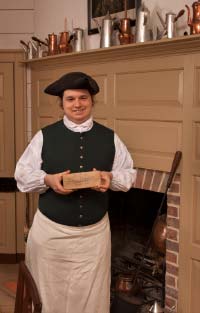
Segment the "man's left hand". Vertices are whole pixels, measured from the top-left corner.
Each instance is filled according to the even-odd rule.
[[[112,173],[104,171],[101,171],[100,173],[101,177],[101,181],[100,185],[94,188],[91,188],[97,191],[104,192],[105,192],[109,189],[112,178]]]

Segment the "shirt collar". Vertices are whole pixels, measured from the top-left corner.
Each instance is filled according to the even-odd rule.
[[[87,120],[81,124],[77,124],[68,119],[66,115],[64,115],[63,120],[65,126],[72,131],[77,132],[85,132],[90,130],[93,126],[93,118],[91,117]]]

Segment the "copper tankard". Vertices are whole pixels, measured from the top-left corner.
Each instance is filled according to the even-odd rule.
[[[58,53],[57,35],[53,33],[52,34],[48,34],[48,55],[54,55]]]

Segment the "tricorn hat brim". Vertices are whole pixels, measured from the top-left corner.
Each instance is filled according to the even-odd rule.
[[[45,88],[44,92],[51,95],[58,96],[62,96],[63,92],[68,89],[87,89],[91,95],[96,95],[99,91],[99,87],[96,81],[90,76],[84,73],[80,72],[71,72],[66,74]]]

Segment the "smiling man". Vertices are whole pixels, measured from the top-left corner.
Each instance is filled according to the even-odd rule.
[[[64,75],[45,89],[45,93],[59,97],[64,113],[63,119],[42,129],[35,135],[19,160],[16,167],[15,176],[18,187],[22,192],[40,192],[38,208],[28,237],[26,255],[26,262],[36,282],[41,297],[44,313],[109,313],[110,299],[110,259],[111,252],[110,229],[108,214],[108,189],[126,191],[130,189],[136,177],[136,172],[133,168],[133,161],[127,149],[114,131],[94,121],[92,117],[92,111],[94,104],[93,96],[99,92],[99,87],[96,81],[90,76],[81,72],[72,72]],[[89,172],[95,170],[100,171],[101,183],[93,188],[89,188],[74,190],[66,190],[62,184],[63,174],[82,172]]]
[[[84,122],[91,116],[92,106],[93,104],[91,96],[88,90],[84,89],[80,89],[74,90],[68,89],[70,90],[65,90],[63,96],[63,109],[65,114],[71,121],[76,123],[79,124]]]

